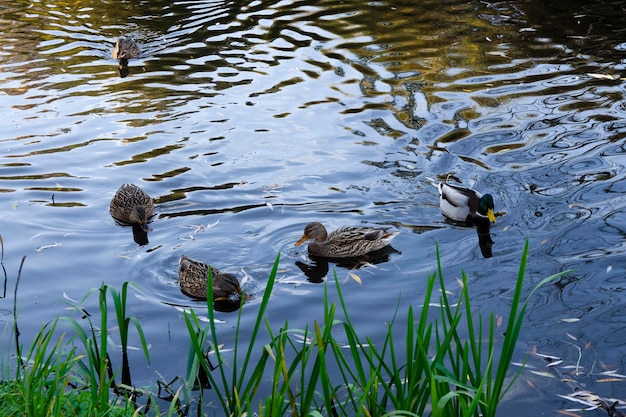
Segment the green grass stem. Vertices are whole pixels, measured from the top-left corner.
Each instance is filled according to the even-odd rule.
[[[336,275],[334,285],[325,285],[321,320],[294,330],[286,319],[276,332],[266,315],[281,256],[276,257],[252,327],[244,341],[242,313],[245,307],[238,309],[232,355],[226,355],[219,343],[221,329],[216,326],[210,270],[207,277],[207,302],[208,326],[203,325],[193,309],[184,312],[190,343],[185,382],[171,397],[172,404],[165,414],[188,413],[195,395],[199,395],[197,409],[202,410],[203,388],[208,383],[223,415],[294,416],[381,417],[385,416],[494,417],[498,406],[521,372],[508,375],[529,299],[539,288],[570,272],[566,271],[543,279],[523,298],[529,242],[525,243],[503,338],[499,338],[494,312],[485,320],[473,310],[467,275],[463,272],[461,294],[453,301],[446,291],[438,247],[436,271],[428,276],[419,314],[411,306],[406,313],[406,328],[395,326],[403,317],[399,307],[393,312],[382,338],[360,337],[351,319],[347,303]],[[72,308],[84,315],[85,322],[65,317],[73,336],[69,342],[53,338],[58,321],[43,327],[24,356],[18,351],[24,366],[17,366],[15,378],[0,384],[0,401],[7,402],[4,415],[47,416],[73,415],[78,416],[134,415],[140,412],[130,399],[111,395],[119,371],[113,367],[109,345],[115,346],[108,326],[109,310],[114,309],[123,360],[125,364],[131,326],[135,327],[145,358],[149,362],[148,344],[139,321],[128,315],[128,282],[118,291],[103,284],[98,291],[99,321],[86,313],[82,306],[92,292]],[[130,385],[130,376],[122,365],[122,387]],[[78,353],[71,343],[77,340],[82,344],[84,353]],[[330,301],[329,291],[335,288],[338,298],[337,303]],[[441,292],[434,297],[436,285]],[[400,331],[402,342],[396,343]],[[262,335],[270,341],[261,342]]]

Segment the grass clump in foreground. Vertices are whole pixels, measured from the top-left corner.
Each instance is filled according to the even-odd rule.
[[[562,273],[543,279],[522,302],[522,293],[529,246],[527,240],[523,252],[504,339],[498,353],[494,313],[484,323],[482,316],[473,317],[466,275],[463,273],[463,288],[458,302],[454,303],[447,297],[438,250],[437,254],[438,270],[429,276],[419,318],[414,316],[413,308],[408,309],[406,336],[401,341],[403,348],[399,349],[393,334],[393,319],[383,340],[363,339],[355,332],[336,277],[335,281],[344,320],[336,319],[337,305],[328,300],[328,286],[325,290],[323,321],[301,330],[290,329],[287,320],[276,333],[265,316],[278,265],[276,260],[260,305],[260,310],[245,351],[239,348],[239,320],[237,325],[233,357],[229,373],[226,367],[218,365],[217,370],[209,368],[203,347],[206,340],[221,364],[223,360],[213,316],[211,285],[208,286],[207,302],[210,328],[202,328],[193,310],[185,315],[196,359],[208,377],[224,415],[295,416],[322,415],[345,416],[381,416],[394,415],[417,416],[495,416],[498,405],[521,371],[506,380],[529,298],[538,288],[568,272]],[[428,316],[436,283],[440,285],[439,314],[435,321]],[[257,335],[264,324],[272,341],[258,347]],[[271,383],[269,391],[260,389],[268,378]],[[297,343],[290,337],[294,333],[300,334]],[[336,331],[341,330],[341,340],[335,336]],[[460,328],[466,328],[467,336],[461,334]]]
[[[58,318],[43,326],[36,335],[27,353],[19,344],[19,331],[16,318],[13,327],[17,349],[17,360],[14,377],[5,377],[11,373],[9,366],[3,367],[4,374],[0,386],[1,417],[14,416],[100,416],[113,417],[132,416],[136,411],[135,399],[138,392],[132,388],[127,353],[129,323],[134,323],[140,338],[143,351],[149,362],[148,348],[139,322],[133,317],[126,317],[127,283],[123,283],[121,293],[104,285],[99,288],[99,307],[101,315],[100,326],[94,325],[90,315],[79,305],[69,305],[80,312],[87,323],[86,331],[78,320],[68,317]],[[117,373],[114,369],[108,350],[111,334],[108,325],[108,294],[113,301],[117,320],[115,326],[118,330],[122,348],[122,367],[121,384],[116,384]],[[54,340],[60,322],[67,322],[73,331],[73,336],[66,342],[67,332]],[[75,345],[76,340],[82,343],[83,349],[80,353]],[[91,295],[91,291],[84,297],[83,302]]]
[[[438,270],[428,277],[423,303],[416,318],[412,307],[408,309],[405,336],[398,345],[393,333],[394,317],[383,340],[363,339],[356,333],[336,279],[339,304],[329,302],[327,285],[324,291],[323,319],[304,329],[290,329],[287,320],[277,332],[265,317],[280,260],[277,256],[261,301],[255,324],[244,341],[240,335],[242,308],[239,312],[230,366],[222,366],[226,359],[220,348],[214,317],[212,285],[208,285],[207,304],[209,326],[203,326],[192,309],[183,315],[191,339],[186,375],[179,389],[171,392],[170,407],[162,414],[151,400],[158,394],[142,391],[148,399],[139,407],[134,396],[141,391],[132,389],[126,354],[129,325],[134,324],[147,360],[149,360],[147,344],[138,320],[126,316],[127,283],[123,284],[121,292],[102,286],[99,292],[100,321],[98,330],[88,318],[86,331],[75,319],[67,319],[74,334],[70,342],[64,342],[65,334],[53,344],[53,336],[58,320],[41,329],[25,357],[20,350],[14,377],[0,382],[0,400],[3,416],[59,416],[188,415],[195,398],[197,402],[197,414],[202,415],[203,390],[193,391],[199,386],[212,387],[211,401],[221,409],[216,415],[301,416],[468,416],[494,417],[499,403],[521,370],[509,379],[507,375],[529,298],[536,289],[567,272],[543,279],[522,302],[522,290],[528,253],[527,240],[522,256],[504,340],[497,352],[494,314],[485,323],[482,317],[473,317],[466,275],[459,301],[453,303],[447,296],[437,250]],[[113,368],[107,348],[109,338],[107,293],[112,299],[122,350],[121,385],[114,382],[120,372]],[[429,315],[437,282],[440,288],[438,315],[433,319]],[[270,342],[261,345],[259,336],[264,327]],[[211,350],[218,364],[214,367],[207,358]],[[79,340],[84,348],[79,354],[72,343]],[[336,318],[338,306],[344,318]]]
[[[85,390],[86,385],[79,383],[82,365],[80,363],[83,357],[73,348],[63,351],[70,344],[65,344],[63,335],[53,345],[53,336],[59,320],[55,320],[49,325],[42,328],[36,336],[29,350],[23,358],[24,364],[16,366],[15,377],[3,380],[0,384],[0,413],[1,417],[18,416],[97,416],[120,417],[133,415],[134,409],[130,403],[123,406],[116,405],[108,400],[104,402],[95,402],[89,391]]]

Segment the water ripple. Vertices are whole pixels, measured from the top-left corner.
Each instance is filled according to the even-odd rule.
[[[528,290],[545,276],[573,267],[577,272],[538,291],[530,302],[523,344],[561,345],[564,331],[598,341],[599,355],[623,356],[622,336],[617,336],[619,306],[626,301],[623,283],[626,225],[624,219],[626,107],[624,99],[622,23],[606,2],[570,2],[565,11],[553,2],[363,2],[331,0],[323,4],[295,0],[276,2],[212,2],[125,3],[115,9],[104,3],[14,3],[0,9],[0,22],[7,28],[0,37],[0,111],[5,119],[1,135],[0,196],[4,204],[2,237],[7,252],[33,255],[32,281],[49,285],[50,292],[68,291],[77,298],[103,281],[116,285],[133,278],[143,290],[132,306],[151,313],[143,318],[148,330],[163,332],[162,320],[178,323],[181,306],[202,307],[177,291],[176,262],[182,252],[248,278],[251,292],[258,295],[278,252],[282,258],[270,308],[277,318],[289,312],[296,326],[314,316],[323,299],[323,286],[308,282],[296,262],[307,261],[306,250],[292,245],[310,220],[323,221],[329,228],[351,224],[391,225],[399,229],[396,252],[388,261],[363,271],[363,283],[340,282],[360,327],[366,327],[393,308],[413,306],[423,293],[425,276],[435,270],[434,247],[439,244],[445,276],[456,291],[456,278],[466,271],[477,313],[507,315],[524,239],[529,238]],[[494,242],[492,258],[481,255],[475,230],[453,226],[443,220],[431,178],[449,178],[493,195],[500,215],[490,231]],[[137,248],[128,229],[114,224],[107,211],[111,197],[122,182],[138,182],[156,201],[149,246]],[[39,323],[59,311],[42,300],[41,285],[21,288],[29,323]],[[143,52],[129,63],[129,76],[121,78],[111,53],[116,37],[132,35]],[[241,318],[246,325],[255,319],[253,299]],[[16,256],[9,256],[8,267],[14,269]],[[566,317],[581,319],[563,326]],[[340,279],[348,270],[338,267]]]

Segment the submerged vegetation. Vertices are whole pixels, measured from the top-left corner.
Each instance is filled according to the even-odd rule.
[[[4,364],[0,394],[4,416],[47,416],[204,415],[204,395],[220,410],[216,415],[301,416],[374,416],[393,415],[416,416],[495,416],[498,405],[521,371],[511,376],[509,371],[529,298],[535,290],[567,272],[543,279],[526,298],[522,297],[528,246],[527,241],[522,256],[504,338],[497,337],[495,315],[474,317],[465,273],[459,300],[451,300],[447,294],[438,253],[438,269],[428,277],[422,304],[405,312],[396,311],[382,340],[361,337],[355,330],[337,280],[324,288],[323,320],[310,323],[305,329],[291,329],[286,319],[278,329],[265,316],[279,264],[277,256],[260,304],[257,319],[248,339],[242,340],[239,333],[243,308],[239,310],[229,367],[221,366],[225,361],[214,319],[212,285],[207,286],[208,326],[202,324],[193,309],[183,314],[190,341],[187,370],[178,387],[158,382],[158,391],[133,388],[127,357],[128,336],[132,326],[137,331],[145,358],[149,362],[149,350],[139,320],[126,314],[128,282],[118,291],[104,285],[98,290],[100,319],[98,327],[81,305],[90,295],[71,307],[83,315],[81,320],[69,317],[58,318],[42,328],[27,351],[18,345],[17,364]],[[113,366],[120,361],[108,351],[115,330],[122,350],[121,370]],[[406,314],[406,327],[399,339],[394,323],[401,314]],[[339,304],[330,301],[329,292],[337,290]],[[67,323],[70,330],[58,336],[60,323]],[[108,318],[111,309],[115,312],[115,326],[111,328]]]

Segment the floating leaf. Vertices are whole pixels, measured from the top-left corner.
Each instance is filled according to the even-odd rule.
[[[40,236],[44,234],[42,233],[38,233],[29,238],[29,240],[31,240]]]
[[[59,246],[62,246],[61,243],[55,242],[55,243],[38,247],[36,250],[37,253],[41,253],[43,250]]]
[[[591,407],[596,407],[595,405],[587,401],[581,399],[575,398],[571,396],[567,396],[558,394],[558,396],[571,401],[575,402]]]
[[[185,226],[187,228],[191,228],[193,229],[192,233],[188,235],[190,240],[195,240],[195,235],[200,232],[203,232],[216,226],[220,221],[218,220],[215,222],[210,224],[204,225],[203,224],[199,225],[195,225]],[[186,238],[180,238],[183,239],[188,239]]]
[[[571,397],[577,397],[575,398],[581,397],[585,398],[589,401],[596,401],[601,398],[597,395],[589,391],[581,390],[582,391],[577,391],[569,395]]]
[[[617,80],[615,79],[619,78],[619,75],[614,74],[614,75],[607,74],[591,73],[589,73],[585,74],[591,78],[598,79],[613,80]]]
[[[558,360],[553,362],[552,362],[547,365],[547,367],[551,367],[556,366],[562,363],[564,361],[562,360]]]
[[[486,53],[489,55],[499,56],[504,57],[508,57],[508,55],[503,51],[487,51]]]
[[[573,323],[581,320],[578,318],[565,318],[560,320],[567,323]]]
[[[541,245],[545,245],[543,244],[547,243],[547,239],[545,239],[541,241]]]
[[[431,307],[441,307],[443,306],[439,303],[429,303],[428,305]],[[458,303],[453,303],[455,304],[450,304],[450,307],[457,307],[458,305]]]
[[[535,355],[540,357],[548,359],[552,361],[557,360],[561,360],[561,358],[559,357],[550,355],[542,354],[535,352],[534,353]]]
[[[125,347],[129,350],[133,350],[138,351],[141,349],[139,347],[135,346],[128,345]],[[118,345],[116,346],[121,348],[121,345]]]
[[[529,364],[525,364],[520,362],[511,362],[511,366],[512,365],[520,367],[531,368],[535,368],[535,367]]]
[[[341,345],[340,348],[343,349],[351,349],[352,347],[351,345],[347,344],[345,345]],[[359,348],[364,347],[368,347],[371,345],[366,343],[360,343],[362,344],[358,344],[358,346]]]
[[[612,266],[610,265],[608,266],[607,267],[606,272],[609,273],[612,271]]]
[[[591,407],[583,408],[575,408],[565,409],[563,413],[563,414],[568,413],[565,415],[574,415],[578,416],[578,414],[572,414],[575,413],[579,413],[585,411],[590,411],[598,408],[600,406],[589,406]]]
[[[592,410],[599,406],[595,403],[600,399],[598,396],[586,391],[580,391],[567,396],[565,395],[557,394],[559,397],[591,407],[587,410]]]
[[[503,229],[503,231],[506,231],[511,227],[507,225],[507,227],[506,225]]]
[[[64,298],[74,303],[78,304],[79,302],[77,300],[73,299],[70,297],[69,296],[64,290],[62,294]]]
[[[233,348],[225,349],[224,346],[226,345],[222,344],[219,344],[218,347],[219,352],[221,353],[230,352],[234,350]],[[216,350],[212,348],[208,353],[210,355],[214,355],[216,354]]]
[[[573,417],[580,417],[579,414],[565,410],[557,410],[558,413]],[[579,410],[572,410],[575,411],[579,412],[581,411],[585,411],[581,409]]]
[[[623,380],[619,378],[605,378],[603,379],[599,379],[594,382],[623,382]]]
[[[530,372],[537,375],[546,377],[553,378],[554,380],[555,376],[552,373],[540,371],[535,371],[531,370]]]
[[[496,322],[497,328],[500,328],[502,324],[503,320],[503,316],[498,316]]]
[[[353,273],[350,273],[351,278],[355,280],[358,284],[362,284],[361,278],[357,275]]]
[[[605,375],[613,377],[624,378],[626,378],[626,375],[617,374],[616,372],[618,371],[614,370],[611,370],[613,371],[606,371],[599,374],[601,375]]]
[[[298,341],[307,345],[309,345],[311,344],[313,340],[310,338],[305,338],[305,337],[301,335],[296,333],[291,336]]]
[[[574,336],[566,332],[566,335],[573,340],[577,341],[578,339]]]

